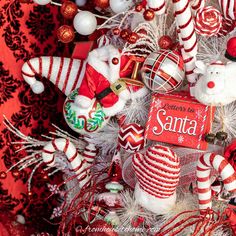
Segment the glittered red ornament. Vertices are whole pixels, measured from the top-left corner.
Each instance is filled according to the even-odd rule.
[[[61,5],[60,11],[64,18],[69,19],[73,19],[78,12],[78,10],[77,6],[74,2],[70,1],[64,1],[66,2],[62,3],[62,7]]]
[[[113,34],[115,35],[119,35],[121,31],[120,30],[120,29],[116,27],[117,28],[112,29]]]
[[[0,174],[0,179],[6,179],[7,175],[8,174],[4,171],[1,171]]]
[[[119,63],[119,59],[115,57],[112,59],[112,64],[117,65]]]
[[[143,9],[143,5],[141,4],[137,4],[135,7],[135,11],[137,12],[141,12]]]
[[[118,233],[114,231],[113,227],[105,221],[103,220],[97,220],[93,222],[93,223],[89,225],[89,229],[90,229],[88,233],[86,234],[89,236],[118,236]]]
[[[132,44],[136,43],[139,37],[137,33],[133,32],[132,32],[127,39],[127,41],[131,44]]]
[[[118,142],[120,146],[121,147],[127,151],[127,152],[132,153],[136,152],[144,148],[145,144],[144,133],[144,129],[141,125],[134,123],[129,123],[131,124],[124,125],[120,127],[120,130],[118,136]]]
[[[144,11],[143,16],[146,21],[150,21],[154,19],[155,15],[155,13],[152,9],[148,9]]]
[[[65,25],[61,26],[57,31],[57,36],[60,41],[64,43],[70,43],[72,40],[73,42],[73,40],[75,36],[74,30],[71,26]]]
[[[236,61],[236,37],[234,37],[230,38],[227,42],[227,45],[225,57],[229,59],[229,60]]]
[[[128,39],[129,36],[131,31],[127,29],[123,29],[120,33],[120,37],[124,40]]]
[[[158,40],[158,44],[161,49],[167,49],[165,50],[170,49],[171,49],[173,45],[173,43],[171,37],[167,35],[165,35],[159,38],[161,39]]]
[[[102,9],[105,9],[109,7],[109,0],[94,0],[94,5]]]

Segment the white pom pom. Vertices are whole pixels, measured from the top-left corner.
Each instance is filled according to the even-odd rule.
[[[118,13],[124,12],[130,9],[134,4],[135,3],[131,0],[110,0],[110,6],[113,12],[117,14]]]
[[[25,224],[25,220],[24,216],[20,215],[16,215],[16,222],[20,223],[21,224]]]
[[[42,82],[38,81],[37,81],[32,85],[31,86],[32,91],[36,94],[39,94],[43,92],[44,90],[44,86]]]
[[[74,101],[75,105],[82,108],[87,108],[91,105],[92,101],[92,100],[84,96],[77,96]]]
[[[50,3],[52,1],[50,0],[33,0],[34,2],[35,3],[41,5],[45,5]]]
[[[78,5],[76,6],[84,6],[87,2],[87,0],[77,0],[74,2]]]
[[[95,16],[91,12],[87,11],[82,11],[78,13],[77,13],[75,17],[74,18],[73,24],[75,29],[79,34],[84,35],[89,35],[93,33],[96,29],[97,25],[97,20]]]

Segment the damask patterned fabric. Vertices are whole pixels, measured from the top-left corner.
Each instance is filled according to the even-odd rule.
[[[53,123],[59,126],[63,125],[62,109],[62,105],[65,98],[63,94],[47,81],[44,82],[46,89],[44,93],[40,95],[36,95],[32,93],[29,87],[23,80],[21,73],[22,63],[32,57],[40,55],[53,55],[60,56],[65,51],[62,45],[58,41],[56,37],[56,30],[61,23],[61,17],[58,13],[58,8],[54,6],[41,6],[31,3],[21,3],[17,0],[1,0],[0,3],[0,103],[0,171],[4,171],[23,158],[26,154],[23,152],[15,152],[21,147],[18,145],[12,145],[11,142],[18,140],[3,124],[3,114],[7,117],[16,128],[20,129],[22,133],[36,137],[41,140],[41,134],[47,134],[52,128],[51,124]],[[45,181],[43,181],[40,170],[36,171],[32,184],[33,188],[32,191],[33,195],[30,198],[27,193],[27,184],[28,176],[26,170],[20,171],[14,170],[8,174],[6,179],[0,181],[0,210],[10,210],[23,215],[27,218],[28,222],[32,222],[34,226],[42,229],[48,227],[46,221],[41,220],[44,218],[49,219],[52,212],[52,208],[58,201],[52,198],[45,202],[45,197],[49,195]],[[52,179],[51,183],[57,180]]]

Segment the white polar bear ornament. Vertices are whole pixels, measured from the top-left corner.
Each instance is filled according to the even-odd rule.
[[[194,71],[197,74],[199,74],[199,78],[197,82],[193,88],[193,96],[200,102],[206,105],[219,106],[226,105],[236,100],[236,63],[230,63],[226,64],[226,65],[219,61],[209,64],[211,65],[207,65],[202,61],[196,61],[196,67]]]

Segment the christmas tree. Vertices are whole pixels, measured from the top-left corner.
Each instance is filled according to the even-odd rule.
[[[68,1],[34,0],[9,3],[3,10],[11,11],[19,4],[31,4],[35,7],[40,7],[42,16],[47,14],[48,6],[59,9],[61,21],[57,28],[58,45],[65,49],[65,55],[52,56],[48,51],[26,59],[21,68],[22,83],[27,85],[32,96],[49,100],[54,98],[48,91],[49,86],[53,86],[66,96],[64,103],[55,109],[54,119],[50,126],[50,132],[38,130],[36,135],[27,134],[5,114],[3,123],[6,127],[5,132],[10,138],[11,146],[16,148],[17,153],[26,153],[0,173],[3,180],[11,173],[15,173],[19,178],[27,178],[28,198],[33,199],[34,174],[43,180],[46,189],[45,200],[52,199],[56,200],[56,206],[51,210],[48,222],[57,225],[57,235],[183,235],[235,235],[236,229],[235,195],[236,189],[235,144],[236,130],[236,99],[234,75],[236,71],[234,26],[235,24],[234,1],[176,0],[118,0]],[[54,184],[51,179],[62,172],[62,180]],[[65,122],[57,121],[62,114]]]

